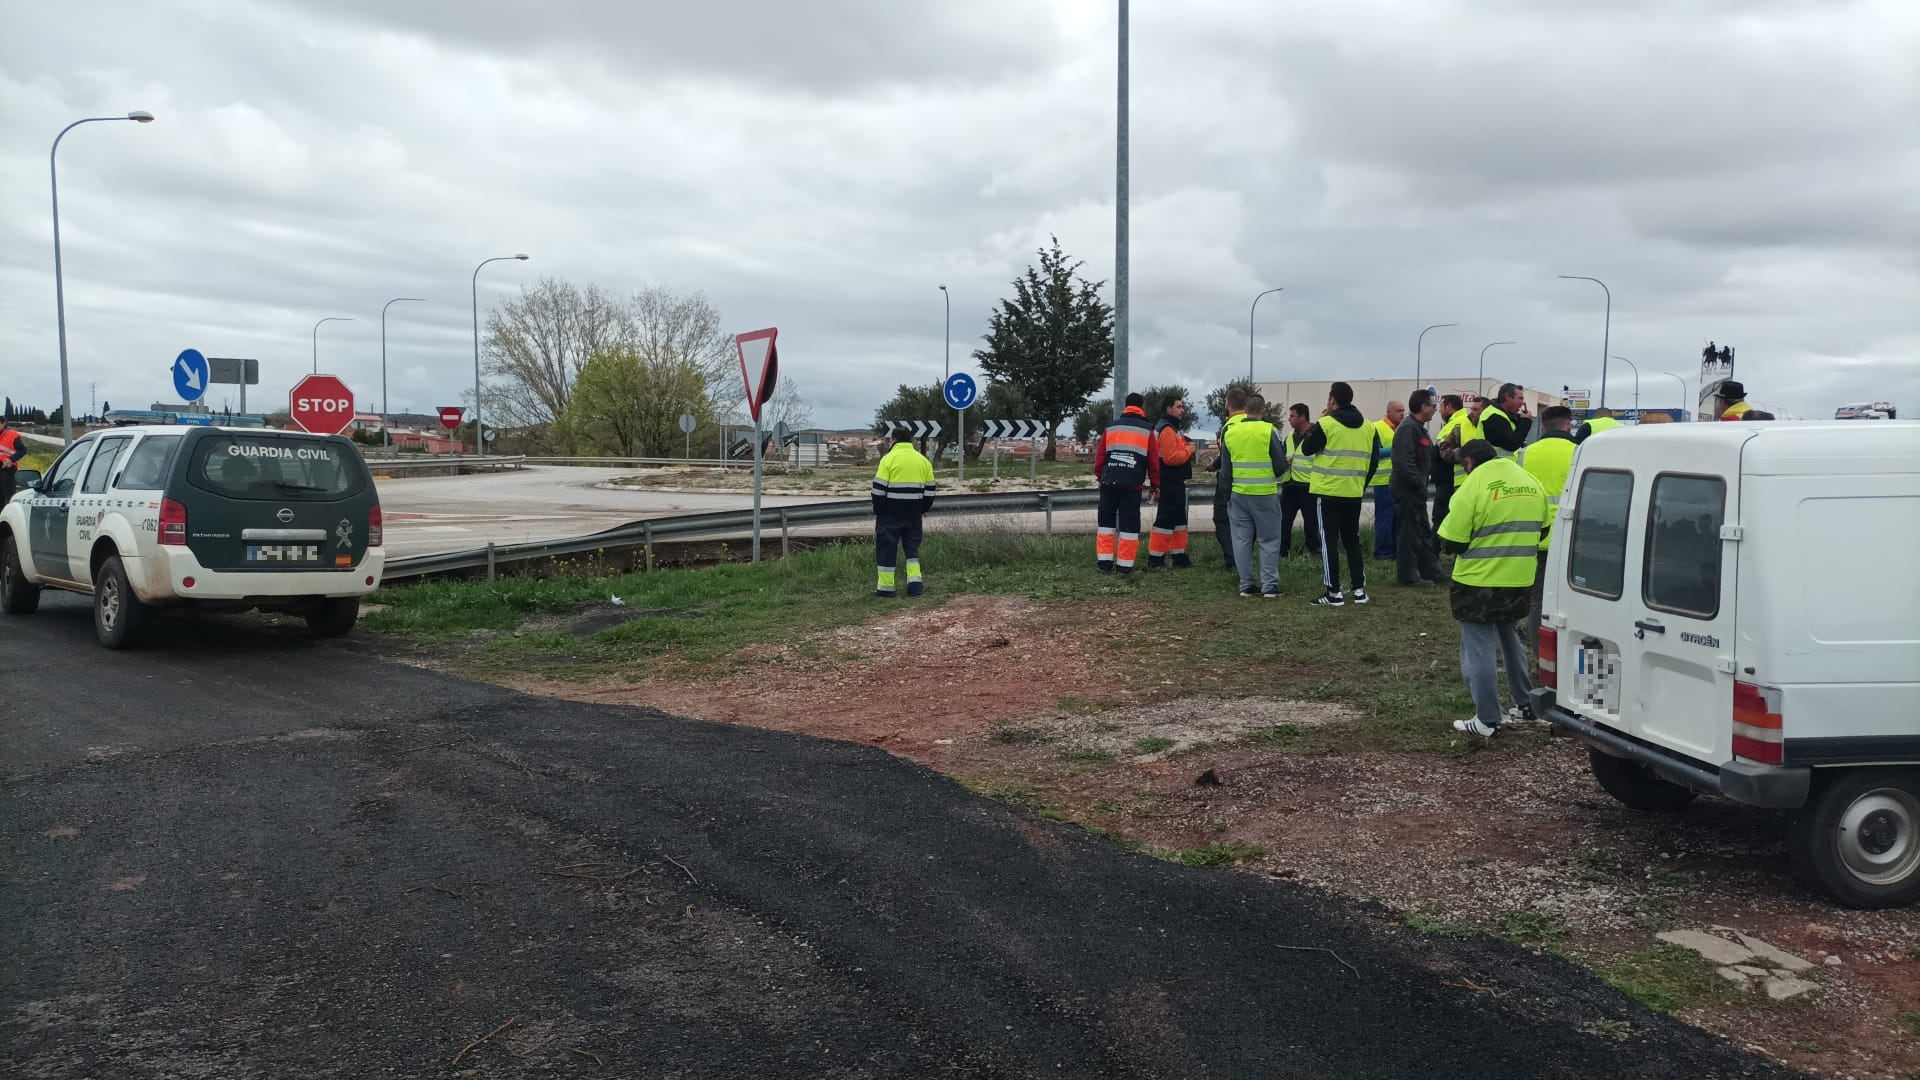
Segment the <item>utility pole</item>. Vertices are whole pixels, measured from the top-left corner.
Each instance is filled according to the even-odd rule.
[[[1128,0],[1118,0],[1118,19],[1116,182],[1116,249],[1114,288],[1114,357],[1113,376],[1115,417],[1120,416],[1128,390],[1129,294],[1129,163],[1128,71],[1129,33]]]

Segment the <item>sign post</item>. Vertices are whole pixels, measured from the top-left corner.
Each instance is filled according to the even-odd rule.
[[[950,374],[943,386],[943,395],[947,404],[956,410],[958,439],[958,481],[964,483],[965,450],[966,452],[964,417],[966,409],[977,400],[977,386],[971,375],[962,372]]]
[[[751,562],[760,562],[763,459],[761,407],[772,395],[778,381],[777,328],[767,329],[737,335],[735,341],[746,393],[746,402],[753,420],[753,484]]]
[[[294,387],[290,395],[290,418],[295,425],[309,433],[324,435],[339,435],[352,423],[354,416],[354,402],[352,393],[343,381],[332,375],[313,374],[302,378]]]
[[[697,425],[695,417],[690,413],[683,413],[679,419],[679,427],[685,437],[686,448],[685,457],[690,463],[691,459],[691,435]]]

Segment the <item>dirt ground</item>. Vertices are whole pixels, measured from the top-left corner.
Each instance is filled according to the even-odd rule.
[[[682,715],[870,743],[960,778],[972,787],[1162,852],[1207,852],[1254,872],[1381,902],[1404,915],[1411,932],[1465,933],[1470,927],[1561,951],[1606,973],[1627,970],[1654,952],[1659,932],[1725,926],[1809,960],[1815,990],[1782,1003],[1729,984],[1690,997],[1677,1015],[1810,1073],[1863,1080],[1920,1078],[1920,914],[1838,909],[1791,878],[1783,846],[1784,817],[1708,798],[1670,817],[1639,814],[1613,802],[1587,776],[1584,750],[1537,727],[1516,730],[1469,754],[1323,752],[1329,733],[1366,721],[1338,705],[1236,696],[1229,685],[1136,684],[1119,676],[1110,642],[1140,626],[1141,611],[1128,604],[1040,605],[1019,598],[963,596],[808,640],[761,646],[724,676],[692,670],[644,681],[519,682],[524,691],[578,700],[650,706]]]

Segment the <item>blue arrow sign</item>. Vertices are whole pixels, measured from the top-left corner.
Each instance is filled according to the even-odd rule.
[[[966,410],[977,398],[977,386],[973,377],[965,373],[953,373],[946,381],[943,388],[944,399],[949,406],[957,410]]]
[[[172,368],[172,377],[177,394],[187,403],[197,402],[205,393],[208,387],[210,371],[207,359],[197,350],[188,347],[179,354]]]

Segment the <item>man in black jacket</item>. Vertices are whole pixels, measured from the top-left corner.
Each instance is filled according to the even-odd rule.
[[[1533,422],[1526,405],[1522,387],[1512,383],[1503,383],[1499,389],[1495,401],[1483,411],[1477,421],[1481,437],[1490,443],[1505,456],[1510,457],[1524,445]]]
[[[1407,414],[1396,428],[1390,452],[1391,470],[1387,488],[1396,508],[1397,530],[1396,542],[1397,578],[1399,585],[1438,584],[1442,580],[1437,558],[1437,542],[1427,510],[1427,480],[1436,457],[1427,425],[1435,414],[1432,394],[1421,388],[1410,394]]]

